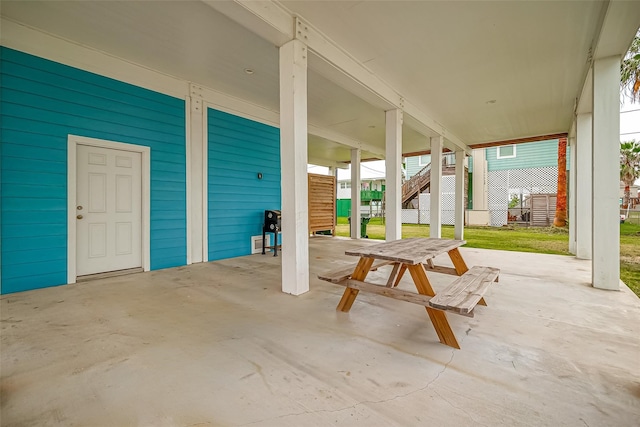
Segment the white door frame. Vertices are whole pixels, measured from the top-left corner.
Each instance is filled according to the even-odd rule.
[[[136,152],[141,154],[142,215],[141,231],[142,251],[142,271],[150,271],[150,151],[150,147],[79,136],[68,134],[68,161],[67,172],[68,176],[67,205],[68,228],[67,251],[67,280],[68,284],[76,283],[76,254],[77,223],[76,216],[77,145],[84,145],[124,151]]]

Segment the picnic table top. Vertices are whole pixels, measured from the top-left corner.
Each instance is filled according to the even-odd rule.
[[[461,246],[467,243],[463,240],[456,240],[436,238],[410,238],[406,239],[396,240],[356,248],[345,251],[345,254],[355,256],[365,257],[384,260],[394,261],[411,265],[415,265],[423,263],[432,258],[443,253],[448,252]]]

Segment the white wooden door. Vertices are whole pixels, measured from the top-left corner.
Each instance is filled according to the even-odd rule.
[[[77,145],[77,150],[76,243],[77,264],[76,269],[77,276],[142,267],[142,212],[141,157],[140,153],[82,145]]]

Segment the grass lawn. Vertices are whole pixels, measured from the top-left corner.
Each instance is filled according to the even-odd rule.
[[[568,255],[568,229],[521,227],[465,227],[465,234],[466,246],[470,247],[501,250]],[[620,225],[620,262],[621,278],[640,298],[640,225],[624,223]],[[402,229],[402,238],[417,237],[429,237],[429,225],[403,224]],[[381,218],[372,218],[367,227],[367,234],[370,239],[384,239],[385,227]],[[349,227],[347,218],[339,217],[335,235],[349,237]],[[442,231],[443,238],[454,238],[454,226],[443,226]]]

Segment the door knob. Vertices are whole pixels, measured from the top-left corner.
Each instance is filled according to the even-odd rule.
[[[81,219],[84,217],[81,215],[77,215],[77,219]]]
[[[83,208],[83,206],[79,205],[78,207],[77,205],[77,210],[82,210]]]

